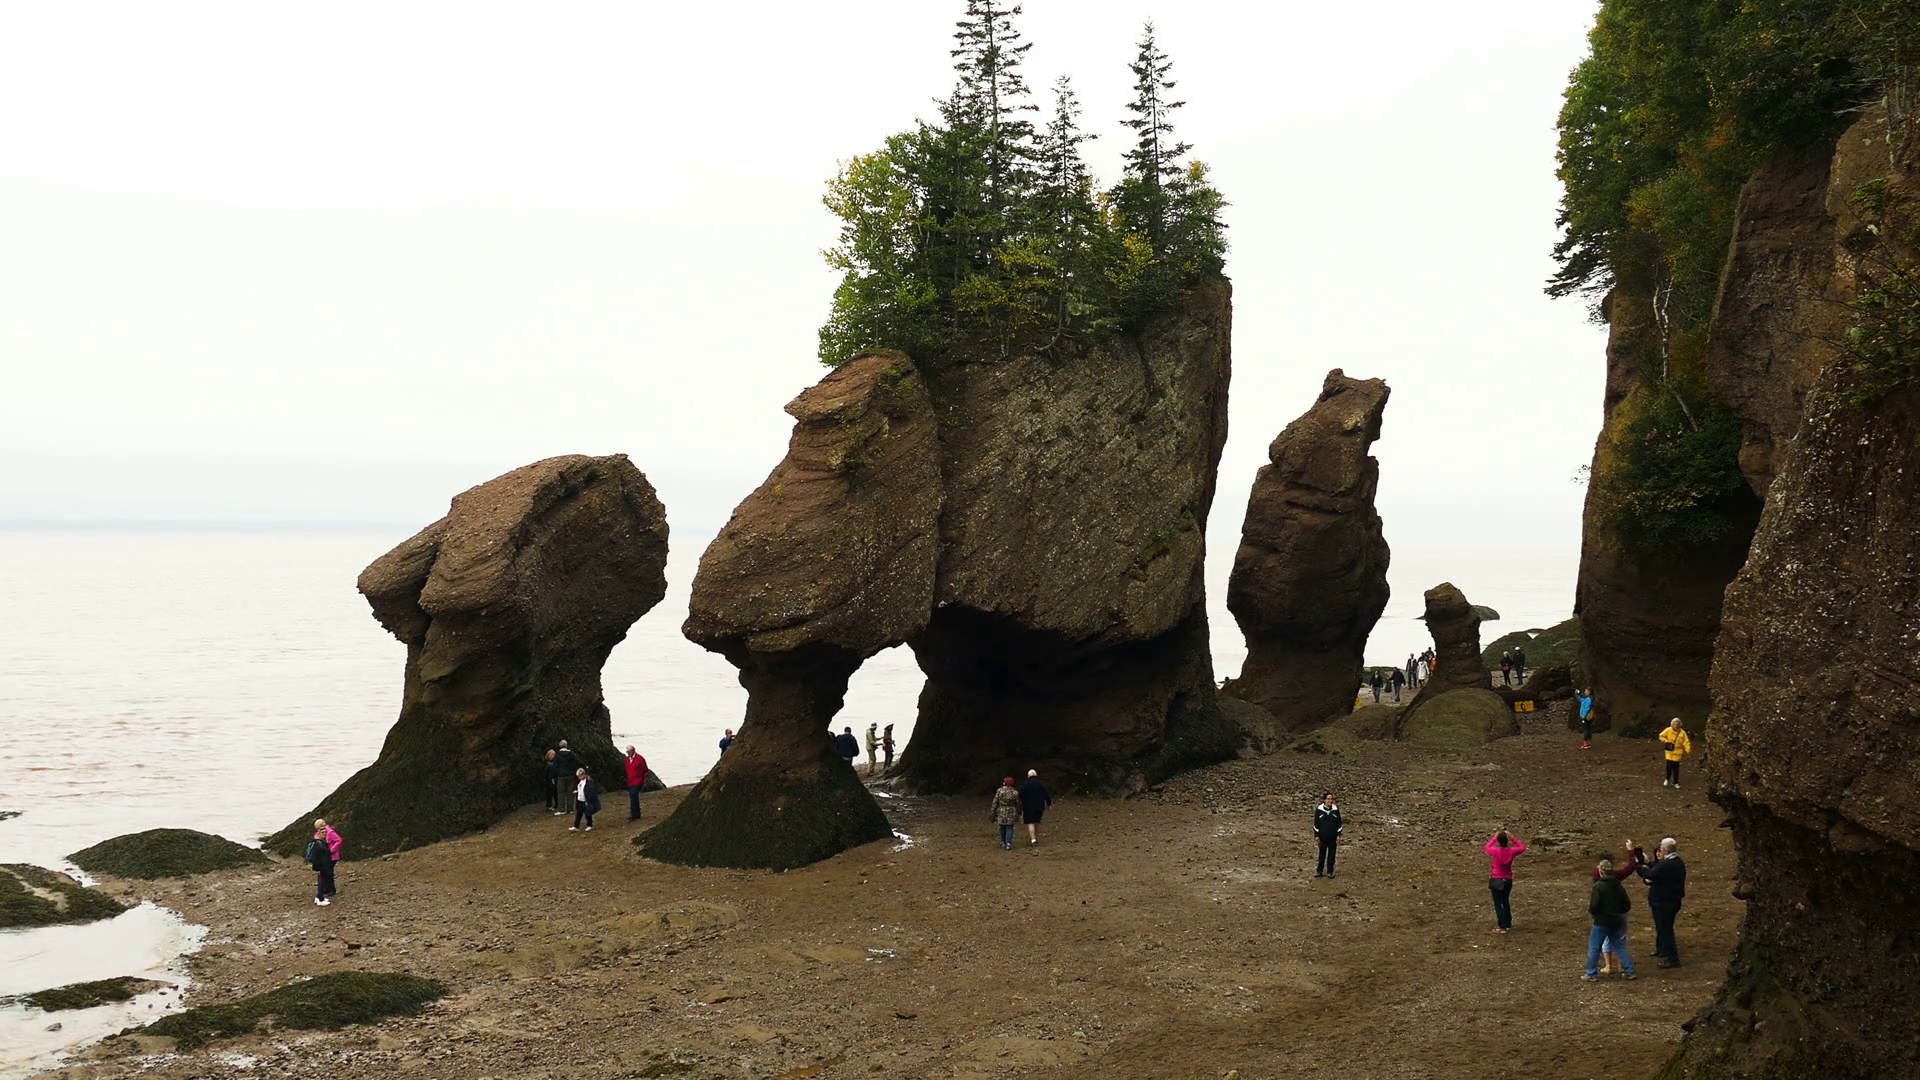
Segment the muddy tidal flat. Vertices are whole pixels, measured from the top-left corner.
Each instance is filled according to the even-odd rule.
[[[452,991],[420,1016],[336,1031],[266,1031],[179,1053],[165,1039],[121,1036],[75,1054],[59,1074],[77,1079],[248,1076],[518,1078],[1183,1077],[1444,1078],[1488,1075],[1627,1078],[1652,1075],[1718,985],[1737,930],[1731,840],[1701,788],[1663,789],[1652,743],[1603,738],[1588,752],[1545,714],[1522,735],[1467,753],[1371,742],[1344,756],[1288,753],[1196,771],[1131,801],[1059,800],[1038,847],[1002,852],[981,798],[882,799],[900,838],[784,874],[686,869],[639,860],[620,798],[589,835],[533,808],[482,834],[342,868],[336,904],[314,907],[311,872],[292,862],[171,882],[107,882],[113,891],[162,903],[211,928],[188,1004],[216,1004],[331,970],[401,971],[435,977]],[[1630,883],[1638,981],[1581,982],[1592,861],[1628,836],[1648,847],[1674,834],[1690,864],[1690,893],[1678,926],[1686,967],[1655,969],[1643,887]],[[1512,934],[1493,935],[1482,844],[1502,824],[1533,846],[1518,863]],[[1331,788],[1348,821],[1337,879],[1314,879],[1310,807]],[[684,789],[648,797],[646,821],[659,820]]]

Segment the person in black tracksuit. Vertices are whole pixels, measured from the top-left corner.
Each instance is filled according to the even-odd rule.
[[[1313,832],[1318,841],[1318,861],[1315,877],[1334,877],[1338,843],[1343,827],[1341,813],[1331,793],[1325,793],[1322,804],[1315,808],[1313,820]]]
[[[553,810],[554,816],[563,816],[576,812],[576,794],[577,774],[582,765],[576,753],[569,748],[567,741],[561,740],[555,754],[553,769],[557,780],[556,795],[556,804]]]
[[[1686,866],[1677,851],[1677,842],[1672,838],[1665,838],[1657,846],[1654,862],[1637,867],[1637,873],[1648,885],[1648,905],[1654,921],[1656,936],[1655,956],[1660,957],[1660,967],[1678,967],[1680,963],[1674,929],[1675,922],[1685,896],[1686,882]]]

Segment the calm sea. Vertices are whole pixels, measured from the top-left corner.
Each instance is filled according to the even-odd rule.
[[[353,586],[358,571],[406,533],[0,532],[0,814],[0,861],[59,865],[66,854],[110,836],[160,826],[196,828],[249,842],[295,818],[375,756],[399,705],[404,648],[377,625]],[[708,536],[676,534],[666,600],[638,623],[610,659],[604,679],[617,745],[636,743],[670,785],[694,781],[713,763],[722,729],[737,725],[746,699],[729,664],[679,636],[692,574]],[[1504,616],[1487,635],[1556,623],[1569,613],[1578,551],[1568,548],[1421,548],[1396,544],[1390,578],[1394,596],[1368,648],[1370,662],[1394,664],[1429,641],[1419,620],[1422,589],[1448,579]],[[0,994],[67,983],[75,956],[90,956],[87,978],[134,972],[158,973],[197,938],[165,913],[146,908],[97,927],[0,934]],[[921,678],[907,649],[875,656],[855,677],[839,722],[863,732],[868,722],[893,723],[902,746],[910,736]],[[0,1008],[0,1077],[59,1045],[116,1029],[115,1017],[75,1018],[57,1040],[35,1016]],[[1215,556],[1208,571],[1217,675],[1237,673],[1245,648],[1223,601],[1231,557]]]

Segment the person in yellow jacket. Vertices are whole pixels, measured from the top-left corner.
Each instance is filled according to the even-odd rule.
[[[1665,778],[1662,786],[1679,787],[1680,762],[1692,751],[1691,741],[1680,718],[1676,717],[1658,736],[1665,758]]]

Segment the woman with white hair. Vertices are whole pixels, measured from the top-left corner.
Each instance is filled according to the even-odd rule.
[[[1676,716],[1658,736],[1665,757],[1665,778],[1662,785],[1678,789],[1680,785],[1680,763],[1692,750],[1690,738],[1685,730],[1682,719]]]

